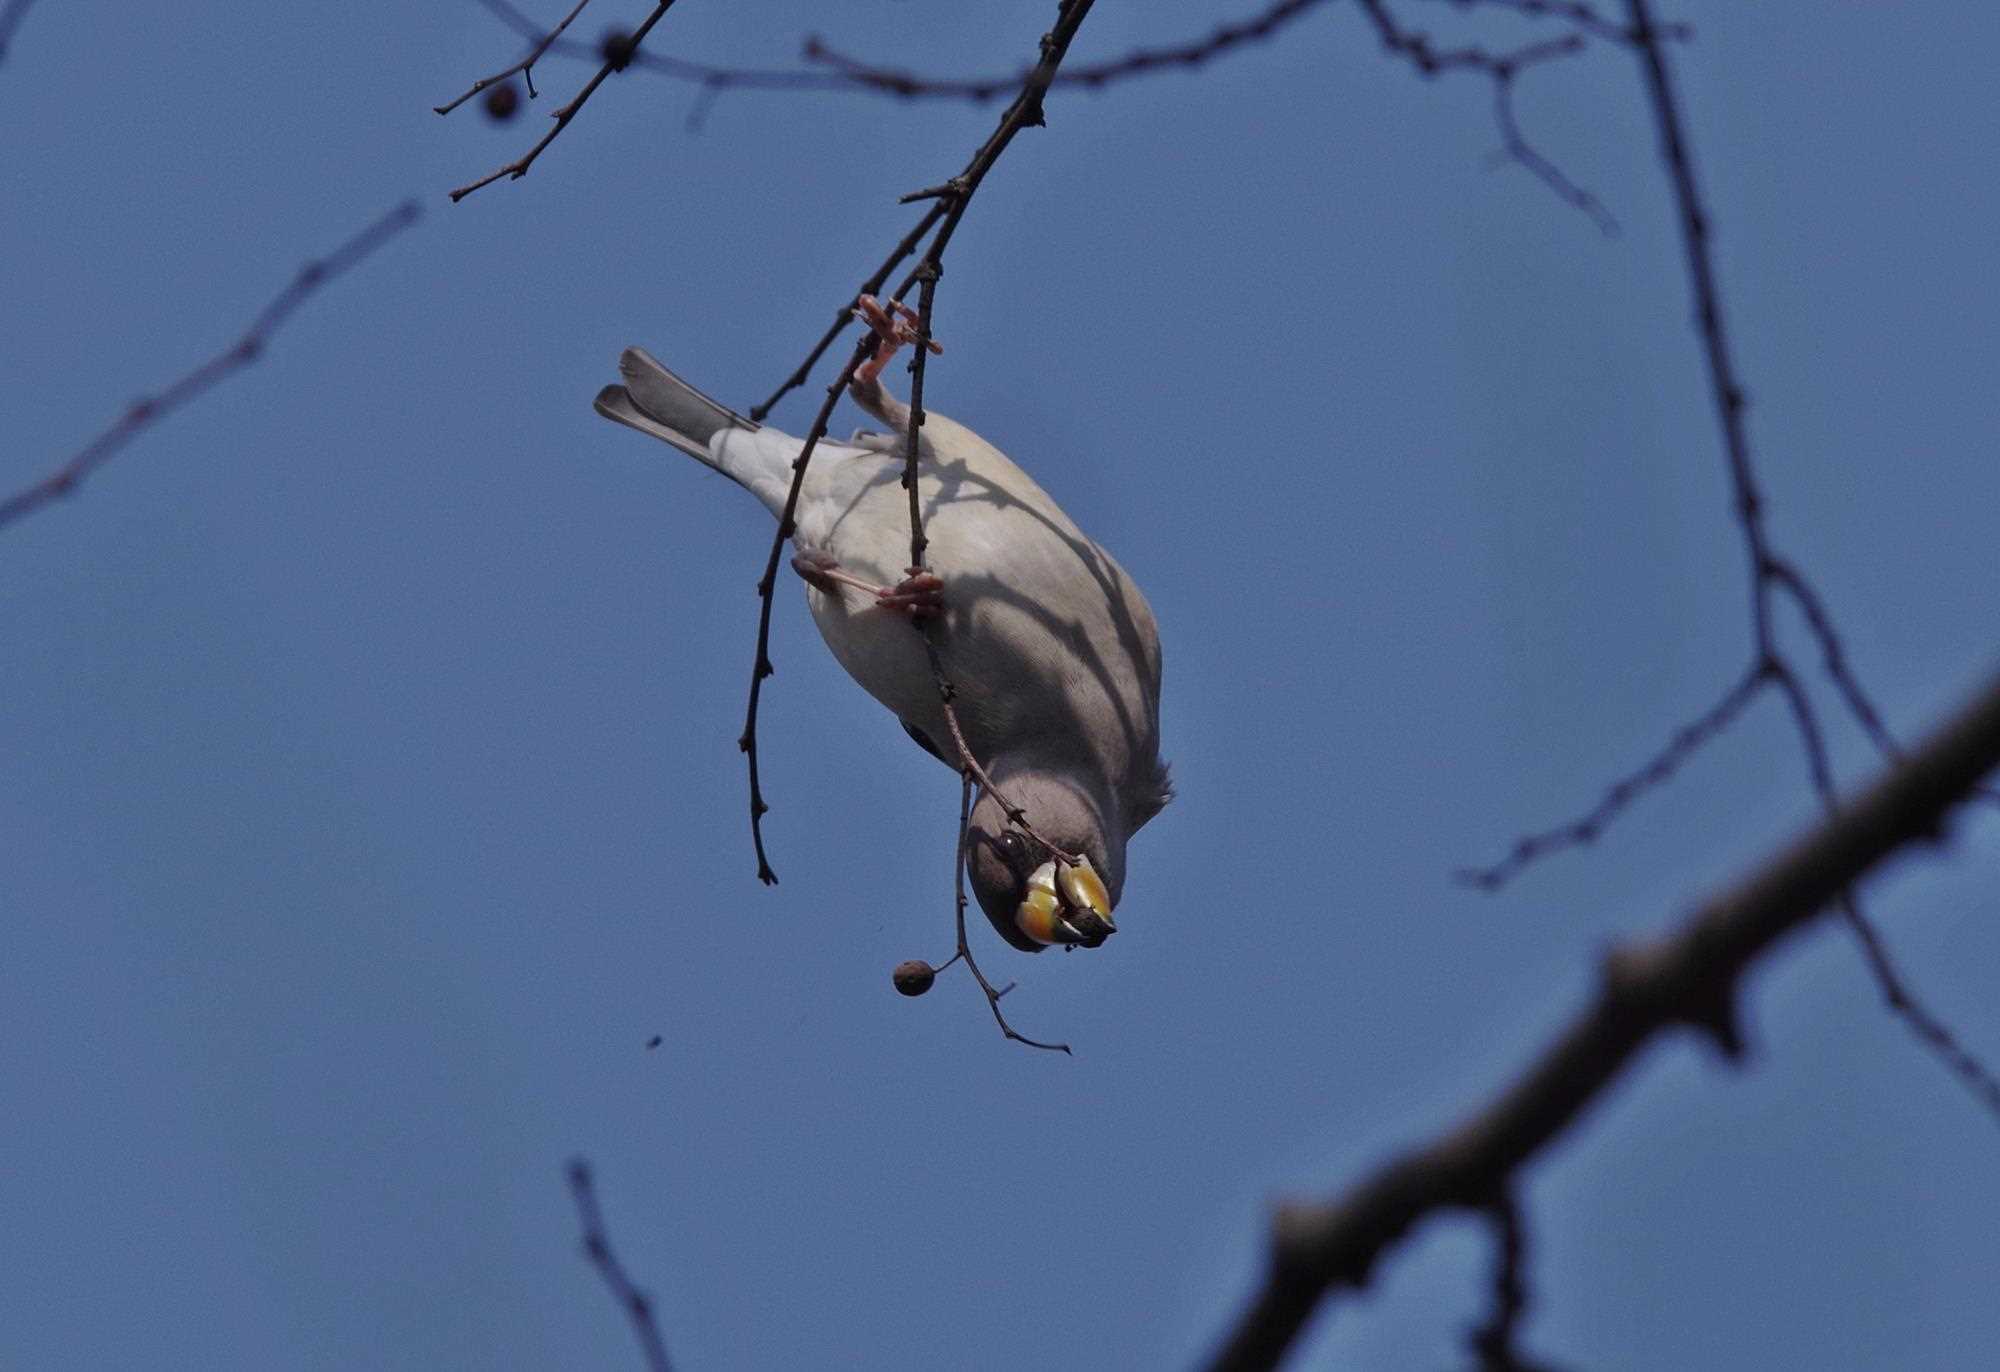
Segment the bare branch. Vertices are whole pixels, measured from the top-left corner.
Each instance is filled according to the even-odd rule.
[[[136,398],[117,419],[62,464],[39,481],[0,500],[0,528],[77,489],[81,482],[144,430],[260,358],[273,335],[307,298],[363,260],[421,217],[416,202],[406,200],[321,258],[305,263],[289,284],[259,312],[245,332],[232,344],[154,395]]]
[[[776,671],[768,655],[769,635],[775,585],[784,543],[793,536],[795,514],[809,461],[819,441],[825,436],[833,410],[851,382],[856,371],[873,351],[873,334],[864,336],[840,374],[830,386],[797,458],[792,462],[793,478],[757,591],[761,601],[755,659],[744,728],[738,742],[747,759],[750,787],[750,809],[759,880],[768,885],[777,883],[777,875],[768,862],[761,830],[761,818],[770,809],[761,792],[757,746],[757,720],[762,681]]]
[[[838,310],[834,320],[822,337],[795,370],[766,400],[749,411],[749,418],[761,422],[786,393],[804,384],[813,368],[842,331],[853,322],[854,312],[862,296],[878,294],[894,270],[915,251],[924,237],[945,213],[946,206],[941,203],[932,206],[891,252],[880,268],[863,283],[852,300]]]
[[[1491,891],[1543,856],[1593,841],[1636,795],[1665,781],[1695,752],[1720,733],[1767,684],[1780,690],[1791,714],[1815,793],[1830,811],[1838,804],[1832,766],[1822,725],[1797,672],[1782,654],[1774,623],[1773,598],[1781,590],[1799,606],[1842,700],[1878,749],[1892,760],[1898,752],[1887,727],[1847,662],[1842,643],[1821,598],[1795,566],[1776,552],[1769,538],[1746,425],[1747,395],[1735,366],[1710,244],[1710,218],[1701,198],[1678,101],[1662,46],[1681,31],[1654,23],[1647,0],[1627,0],[1631,21],[1622,38],[1639,60],[1678,217],[1696,323],[1750,576],[1752,645],[1750,665],[1714,708],[1676,731],[1666,746],[1639,770],[1617,781],[1593,810],[1565,824],[1517,839],[1507,858],[1491,867],[1461,871],[1460,879]],[[1849,900],[1843,910],[1889,1008],[2000,1119],[2000,1079],[1981,1065],[1913,995],[1857,901]],[[1360,0],[1372,14],[1383,0]]]
[[[1770,680],[1765,663],[1756,663],[1707,712],[1675,730],[1665,747],[1638,769],[1616,780],[1589,812],[1563,825],[1519,838],[1504,859],[1487,867],[1461,869],[1455,874],[1458,881],[1488,891],[1497,890],[1538,859],[1560,850],[1594,843],[1605,827],[1642,794],[1667,782],[1690,757],[1736,719]]]
[[[1033,66],[1000,77],[934,77],[873,65],[833,50],[816,36],[808,36],[803,45],[804,60],[819,64],[824,70],[730,68],[652,53],[634,54],[633,67],[702,87],[708,96],[730,89],[863,91],[906,98],[948,98],[982,102],[1015,92],[1032,78]],[[1126,77],[1171,69],[1190,69],[1233,49],[1269,37],[1304,12],[1324,4],[1328,0],[1279,0],[1247,20],[1220,25],[1204,38],[1162,47],[1136,49],[1120,58],[1053,74],[1048,84],[1099,88]],[[505,0],[480,0],[483,5],[532,41],[540,34],[539,26]],[[588,45],[562,39],[548,49],[567,57],[594,57]]]
[[[1630,44],[1635,36],[1632,30],[1600,15],[1592,6],[1572,0],[1441,0],[1459,9],[1467,11],[1477,8],[1498,8],[1533,18],[1553,17],[1562,20],[1586,34],[1614,43]],[[1692,29],[1683,24],[1656,25],[1655,32],[1662,38],[1679,40],[1691,37]]]
[[[650,1372],[671,1372],[671,1365],[654,1316],[651,1298],[631,1280],[611,1245],[595,1192],[592,1172],[588,1161],[578,1156],[568,1164],[567,1175],[582,1226],[582,1244],[586,1255],[631,1323]]]
[[[1710,901],[1671,935],[1611,952],[1595,999],[1519,1078],[1455,1128],[1393,1160],[1332,1202],[1283,1205],[1274,1220],[1269,1272],[1261,1289],[1209,1366],[1216,1369],[1274,1368],[1323,1297],[1336,1289],[1364,1287],[1378,1258],[1423,1219],[1440,1210],[1486,1208],[1530,1160],[1565,1132],[1656,1036],[1679,1025],[1707,1034],[1727,1057],[1741,1055],[1734,1008],[1745,971],[1783,939],[1840,902],[1849,889],[1903,848],[1940,839],[1950,811],[2000,762],[2000,677],[1993,678],[1973,702],[1850,804],[1838,808],[1771,860]]]
[[[1494,76],[1495,119],[1502,137],[1502,147],[1497,157],[1499,161],[1511,161],[1525,168],[1559,197],[1592,219],[1605,237],[1617,237],[1621,231],[1618,221],[1594,194],[1574,181],[1527,140],[1519,125],[1512,102],[1520,67],[1509,64],[1496,69]]]
[[[532,68],[587,4],[589,0],[579,0],[573,9],[551,30],[534,43],[527,55],[509,67],[474,82],[468,90],[445,105],[434,107],[434,113],[445,115],[490,86],[506,80],[517,72],[523,74],[527,82],[530,96],[534,95]]]
[[[1386,0],[1359,0],[1360,6],[1387,50],[1409,62],[1426,80],[1451,71],[1474,71],[1486,75],[1494,85],[1496,123],[1503,139],[1498,159],[1523,166],[1565,201],[1592,218],[1605,237],[1617,236],[1617,222],[1598,198],[1573,181],[1526,139],[1516,119],[1512,101],[1515,80],[1523,69],[1583,51],[1585,39],[1581,31],[1498,54],[1477,46],[1441,49],[1422,31],[1403,28],[1388,10]]]
[[[1000,1008],[1000,1000],[1012,988],[1012,984],[997,989],[986,979],[973,956],[967,938],[965,876],[968,847],[969,821],[973,774],[968,770],[961,773],[961,799],[958,842],[955,851],[954,886],[955,890],[956,950],[953,957],[935,969],[941,971],[957,962],[963,961],[987,1000],[994,1019],[1007,1039],[1029,1047],[1071,1055],[1071,1048],[1065,1043],[1039,1041],[1021,1034],[1013,1028]]]
[[[1061,72],[1040,73],[1040,65],[1005,76],[980,78],[936,78],[901,70],[874,66],[831,49],[816,36],[806,39],[804,59],[832,68],[846,84],[900,97],[950,97],[982,102],[1020,89],[1039,78],[1044,89],[1056,85],[1097,88],[1127,77],[1172,69],[1189,69],[1245,44],[1266,39],[1324,0],[1279,0],[1248,20],[1220,25],[1204,38],[1167,46],[1136,49],[1122,57]]]
[[[552,125],[546,134],[518,159],[477,180],[452,190],[448,197],[455,203],[477,190],[502,178],[519,179],[525,175],[539,156],[566,127],[605,80],[615,72],[625,69],[649,32],[674,4],[676,0],[660,0],[654,10],[630,36],[619,45],[619,51],[605,57],[599,70],[570,101],[552,114]],[[544,50],[555,42],[553,35]]]

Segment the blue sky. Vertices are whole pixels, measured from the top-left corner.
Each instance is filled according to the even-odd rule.
[[[1661,927],[1811,817],[1804,762],[1770,699],[1590,850],[1550,860],[1497,897],[1455,887],[1449,873],[1575,811],[1722,691],[1747,661],[1746,585],[1667,198],[1633,60],[1605,46],[1521,80],[1524,128],[1624,226],[1609,240],[1517,167],[1494,167],[1490,90],[1476,78],[1417,81],[1340,5],[1204,70],[1055,96],[981,191],[946,263],[929,397],[1024,464],[1147,588],[1165,639],[1164,733],[1182,795],[1134,844],[1118,939],[1097,953],[1029,958],[981,943],[1021,1029],[1073,1042],[1073,1060],[1005,1044],[962,975],[909,1002],[888,985],[896,961],[947,954],[956,782],[841,674],[783,586],[763,721],[775,889],[755,883],[737,746],[769,517],[746,495],[589,410],[630,342],[739,406],[767,394],[911,219],[895,197],[957,171],[997,111],[846,95],[728,93],[690,130],[695,91],[636,73],[612,80],[527,177],[448,205],[442,192],[515,156],[588,72],[550,59],[528,121],[429,112],[518,48],[479,6],[35,5],[0,68],[0,488],[36,478],[128,403],[221,347],[306,258],[413,194],[424,222],[302,310],[258,365],[145,436],[70,500],[0,533],[0,1043],[0,1363],[27,1368],[639,1366],[628,1328],[579,1255],[563,1160],[592,1159],[616,1242],[687,1368],[1181,1366],[1204,1350],[1255,1283],[1269,1202],[1330,1192],[1491,1093],[1580,1004],[1611,941]],[[1697,40],[1676,52],[1777,539],[1823,590],[1890,724],[1914,734],[1992,670],[1999,485],[1992,12],[1932,7],[1690,5]],[[2000,1364],[2000,1133],[1881,1007],[1851,944],[1830,927],[1790,945],[1751,979],[1747,1070],[1665,1043],[1529,1174],[1531,1351],[1568,1366],[1966,1368]],[[651,45],[718,64],[789,65],[802,38],[934,72],[1011,70],[1031,51],[1049,4],[685,4]],[[1999,821],[1986,813],[1867,891],[1908,977],[1972,1047],[2000,1059]],[[1296,1366],[1451,1367],[1482,1310],[1490,1250],[1475,1223],[1442,1220],[1396,1254],[1370,1293],[1328,1307]],[[1183,38],[1249,10],[1100,4],[1072,60]],[[1548,28],[1407,0],[1399,13],[1444,38],[1523,42]],[[1831,735],[1845,782],[1876,765],[1846,720]]]

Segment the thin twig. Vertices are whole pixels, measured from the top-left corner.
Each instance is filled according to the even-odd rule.
[[[1949,813],[2000,760],[2000,677],[1993,678],[1975,700],[1874,784],[1661,939],[1612,951],[1594,1001],[1516,1079],[1457,1127],[1391,1161],[1333,1202],[1281,1206],[1274,1222],[1269,1270],[1260,1290],[1210,1364],[1215,1369],[1265,1369],[1275,1367],[1322,1299],[1336,1289],[1365,1287],[1379,1257],[1428,1215],[1441,1210],[1484,1208],[1623,1074],[1643,1046],[1677,1025],[1702,1031],[1729,1058],[1743,1052],[1734,1010],[1745,972],[1787,935],[1812,922],[1895,852],[1942,837]]]
[[[1461,869],[1454,875],[1461,883],[1488,891],[1498,890],[1529,865],[1554,852],[1594,843],[1606,826],[1642,794],[1663,784],[1695,753],[1726,728],[1743,712],[1769,680],[1764,663],[1755,664],[1707,712],[1675,730],[1665,747],[1636,770],[1614,781],[1591,811],[1565,824],[1518,838],[1504,859],[1487,867]]]
[[[1442,0],[1461,10],[1480,8],[1500,8],[1532,18],[1554,17],[1592,36],[1614,43],[1630,44],[1635,36],[1630,29],[1604,17],[1589,5],[1572,0]],[[1680,40],[1691,36],[1691,27],[1683,24],[1656,25],[1656,32],[1663,38]]]
[[[1121,57],[1060,72],[1043,72],[1041,64],[1005,76],[964,78],[930,77],[907,71],[876,66],[833,50],[816,36],[807,38],[804,60],[830,67],[847,84],[902,98],[947,97],[982,102],[1015,91],[1039,79],[1042,89],[1055,85],[1097,88],[1128,77],[1172,69],[1190,69],[1244,44],[1266,39],[1323,0],[1280,0],[1246,20],[1218,25],[1207,37],[1166,46],[1136,49]]]
[[[928,541],[924,531],[919,494],[920,431],[924,421],[923,391],[930,346],[935,289],[942,275],[944,255],[973,198],[991,168],[1022,129],[1044,124],[1042,100],[1094,0],[1063,0],[1056,25],[1041,40],[1041,60],[1020,84],[1020,90],[992,133],[957,177],[931,190],[946,210],[924,254],[897,294],[899,300],[914,284],[920,293],[910,367],[913,397],[908,407],[903,483],[909,496],[912,574],[924,568]],[[924,637],[928,662],[962,770],[978,777],[982,786],[1001,804],[1009,819],[1063,864],[1073,867],[1080,860],[1036,830],[1023,810],[999,790],[967,743],[955,712],[955,689],[944,668],[933,625],[918,626]]]
[[[996,990],[984,976],[971,951],[967,934],[965,876],[969,847],[968,837],[973,773],[969,769],[961,771],[962,783],[958,841],[955,852],[955,895],[956,951],[953,957],[937,967],[940,972],[959,960],[965,963],[987,1000],[994,1019],[1007,1039],[1034,1048],[1072,1055],[1070,1045],[1036,1040],[1021,1034],[1013,1028],[1000,1008],[1000,1000],[1012,988],[1012,984]]]
[[[1804,616],[1812,636],[1821,649],[1824,671],[1865,733],[1885,758],[1895,759],[1901,750],[1871,699],[1866,694],[1845,655],[1843,643],[1819,594],[1790,563],[1781,557],[1772,556],[1767,568],[1768,575],[1788,594]],[[1980,787],[1976,797],[1989,804],[2000,805],[2000,789]]]
[[[761,817],[770,810],[761,791],[757,745],[758,711],[763,680],[776,671],[769,655],[769,635],[776,580],[784,544],[795,532],[795,513],[811,456],[828,429],[833,410],[851,383],[855,372],[873,351],[874,334],[865,335],[835,381],[831,383],[797,458],[792,462],[792,479],[762,577],[757,584],[760,606],[756,653],[748,699],[745,727],[737,742],[747,758],[750,788],[750,810],[759,881],[770,886],[779,880],[768,860],[761,830]]]
[[[1513,162],[1525,168],[1559,197],[1592,219],[1606,238],[1619,237],[1620,227],[1616,218],[1596,195],[1573,180],[1527,140],[1519,125],[1513,101],[1517,78],[1521,68],[1512,64],[1503,64],[1494,71],[1495,119],[1503,140],[1498,160]]]
[[[631,1278],[613,1250],[594,1189],[592,1172],[588,1161],[578,1156],[567,1165],[567,1176],[582,1226],[582,1245],[586,1255],[631,1323],[650,1372],[671,1372],[671,1366],[655,1317],[651,1298]]]
[[[660,0],[654,10],[621,46],[620,53],[605,58],[598,72],[583,86],[572,100],[551,114],[552,124],[547,133],[522,156],[479,179],[452,190],[448,197],[455,203],[472,193],[504,177],[517,180],[525,176],[537,158],[564,129],[604,81],[615,72],[625,68],[653,27],[674,4],[676,0]]]
[[[1617,236],[1617,222],[1597,197],[1571,179],[1526,139],[1516,119],[1512,101],[1515,80],[1525,68],[1580,53],[1587,43],[1582,32],[1574,32],[1557,39],[1534,43],[1509,52],[1494,53],[1478,46],[1439,49],[1425,32],[1403,28],[1389,11],[1385,0],[1358,0],[1361,8],[1387,50],[1407,61],[1426,79],[1454,71],[1472,71],[1486,75],[1494,85],[1496,122],[1503,141],[1497,159],[1521,165],[1566,202],[1589,216],[1606,237]]]
[[[288,285],[257,314],[245,332],[233,343],[154,395],[135,398],[118,418],[48,475],[0,501],[0,528],[77,489],[82,482],[137,435],[236,372],[252,365],[261,357],[275,332],[311,295],[362,261],[421,217],[418,203],[406,200],[322,257],[304,264]]]
[[[963,99],[978,103],[1020,90],[1040,64],[1007,75],[978,77],[934,77],[873,65],[833,50],[816,36],[808,36],[803,45],[803,58],[824,68],[819,70],[734,68],[702,63],[667,55],[635,53],[633,67],[702,87],[706,97],[731,89],[794,91],[848,90],[911,98]],[[1268,37],[1306,11],[1320,6],[1328,0],[1278,0],[1247,20],[1219,25],[1204,38],[1160,47],[1135,49],[1123,57],[1052,74],[1048,84],[1098,88],[1128,77],[1173,69],[1190,70],[1225,52]],[[538,25],[505,0],[480,0],[483,5],[532,41],[540,32]],[[566,57],[593,57],[590,46],[564,39],[548,49]]]
[[[803,385],[828,348],[854,319],[854,311],[863,295],[878,295],[892,272],[916,250],[923,238],[944,214],[947,206],[940,203],[932,206],[895,247],[879,269],[864,282],[849,302],[837,311],[834,321],[801,363],[766,400],[749,411],[751,420],[761,422],[784,395],[793,389]]]
[[[534,95],[532,68],[587,4],[589,0],[577,0],[577,4],[556,26],[536,41],[526,56],[509,67],[474,82],[468,90],[445,105],[434,107],[436,114],[445,115],[490,86],[506,80],[517,72],[523,74],[527,82],[530,95]]]

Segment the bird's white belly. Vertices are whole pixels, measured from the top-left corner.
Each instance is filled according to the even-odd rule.
[[[944,483],[927,471],[921,485],[928,538],[927,561],[944,580],[945,612],[931,630],[941,650],[960,722],[976,754],[986,753],[985,739],[1006,734],[1018,701],[1049,697],[1058,641],[1083,626],[1039,622],[1038,607],[1077,602],[1080,577],[1086,614],[1091,600],[1088,558],[1100,555],[1059,513],[1049,514],[998,510],[989,492],[959,483],[946,499]],[[948,756],[952,747],[922,633],[902,611],[879,608],[865,592],[848,586],[825,592],[808,586],[808,606],[829,649],[861,686],[904,721],[923,732]],[[886,586],[901,580],[909,560],[907,495],[900,486],[901,459],[868,455],[843,458],[799,509],[797,545],[832,555],[850,574]]]

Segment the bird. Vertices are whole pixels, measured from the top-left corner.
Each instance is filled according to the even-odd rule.
[[[874,333],[875,351],[855,372],[849,395],[888,429],[816,445],[794,508],[793,557],[815,625],[837,661],[929,753],[957,771],[963,768],[924,638],[936,648],[965,747],[984,771],[960,852],[975,897],[1000,937],[1020,951],[1100,946],[1116,928],[1113,916],[1126,882],[1128,840],[1170,801],[1174,784],[1160,752],[1161,651],[1155,616],[1135,581],[1020,466],[964,425],[928,409],[919,432],[918,485],[930,565],[909,568],[910,530],[904,476],[909,410],[881,381],[881,371],[900,345],[917,340],[912,310],[863,296],[854,312]],[[620,358],[622,384],[603,387],[594,401],[597,413],[682,451],[745,488],[781,521],[802,439],[743,417],[674,374],[642,348],[631,347]]]

